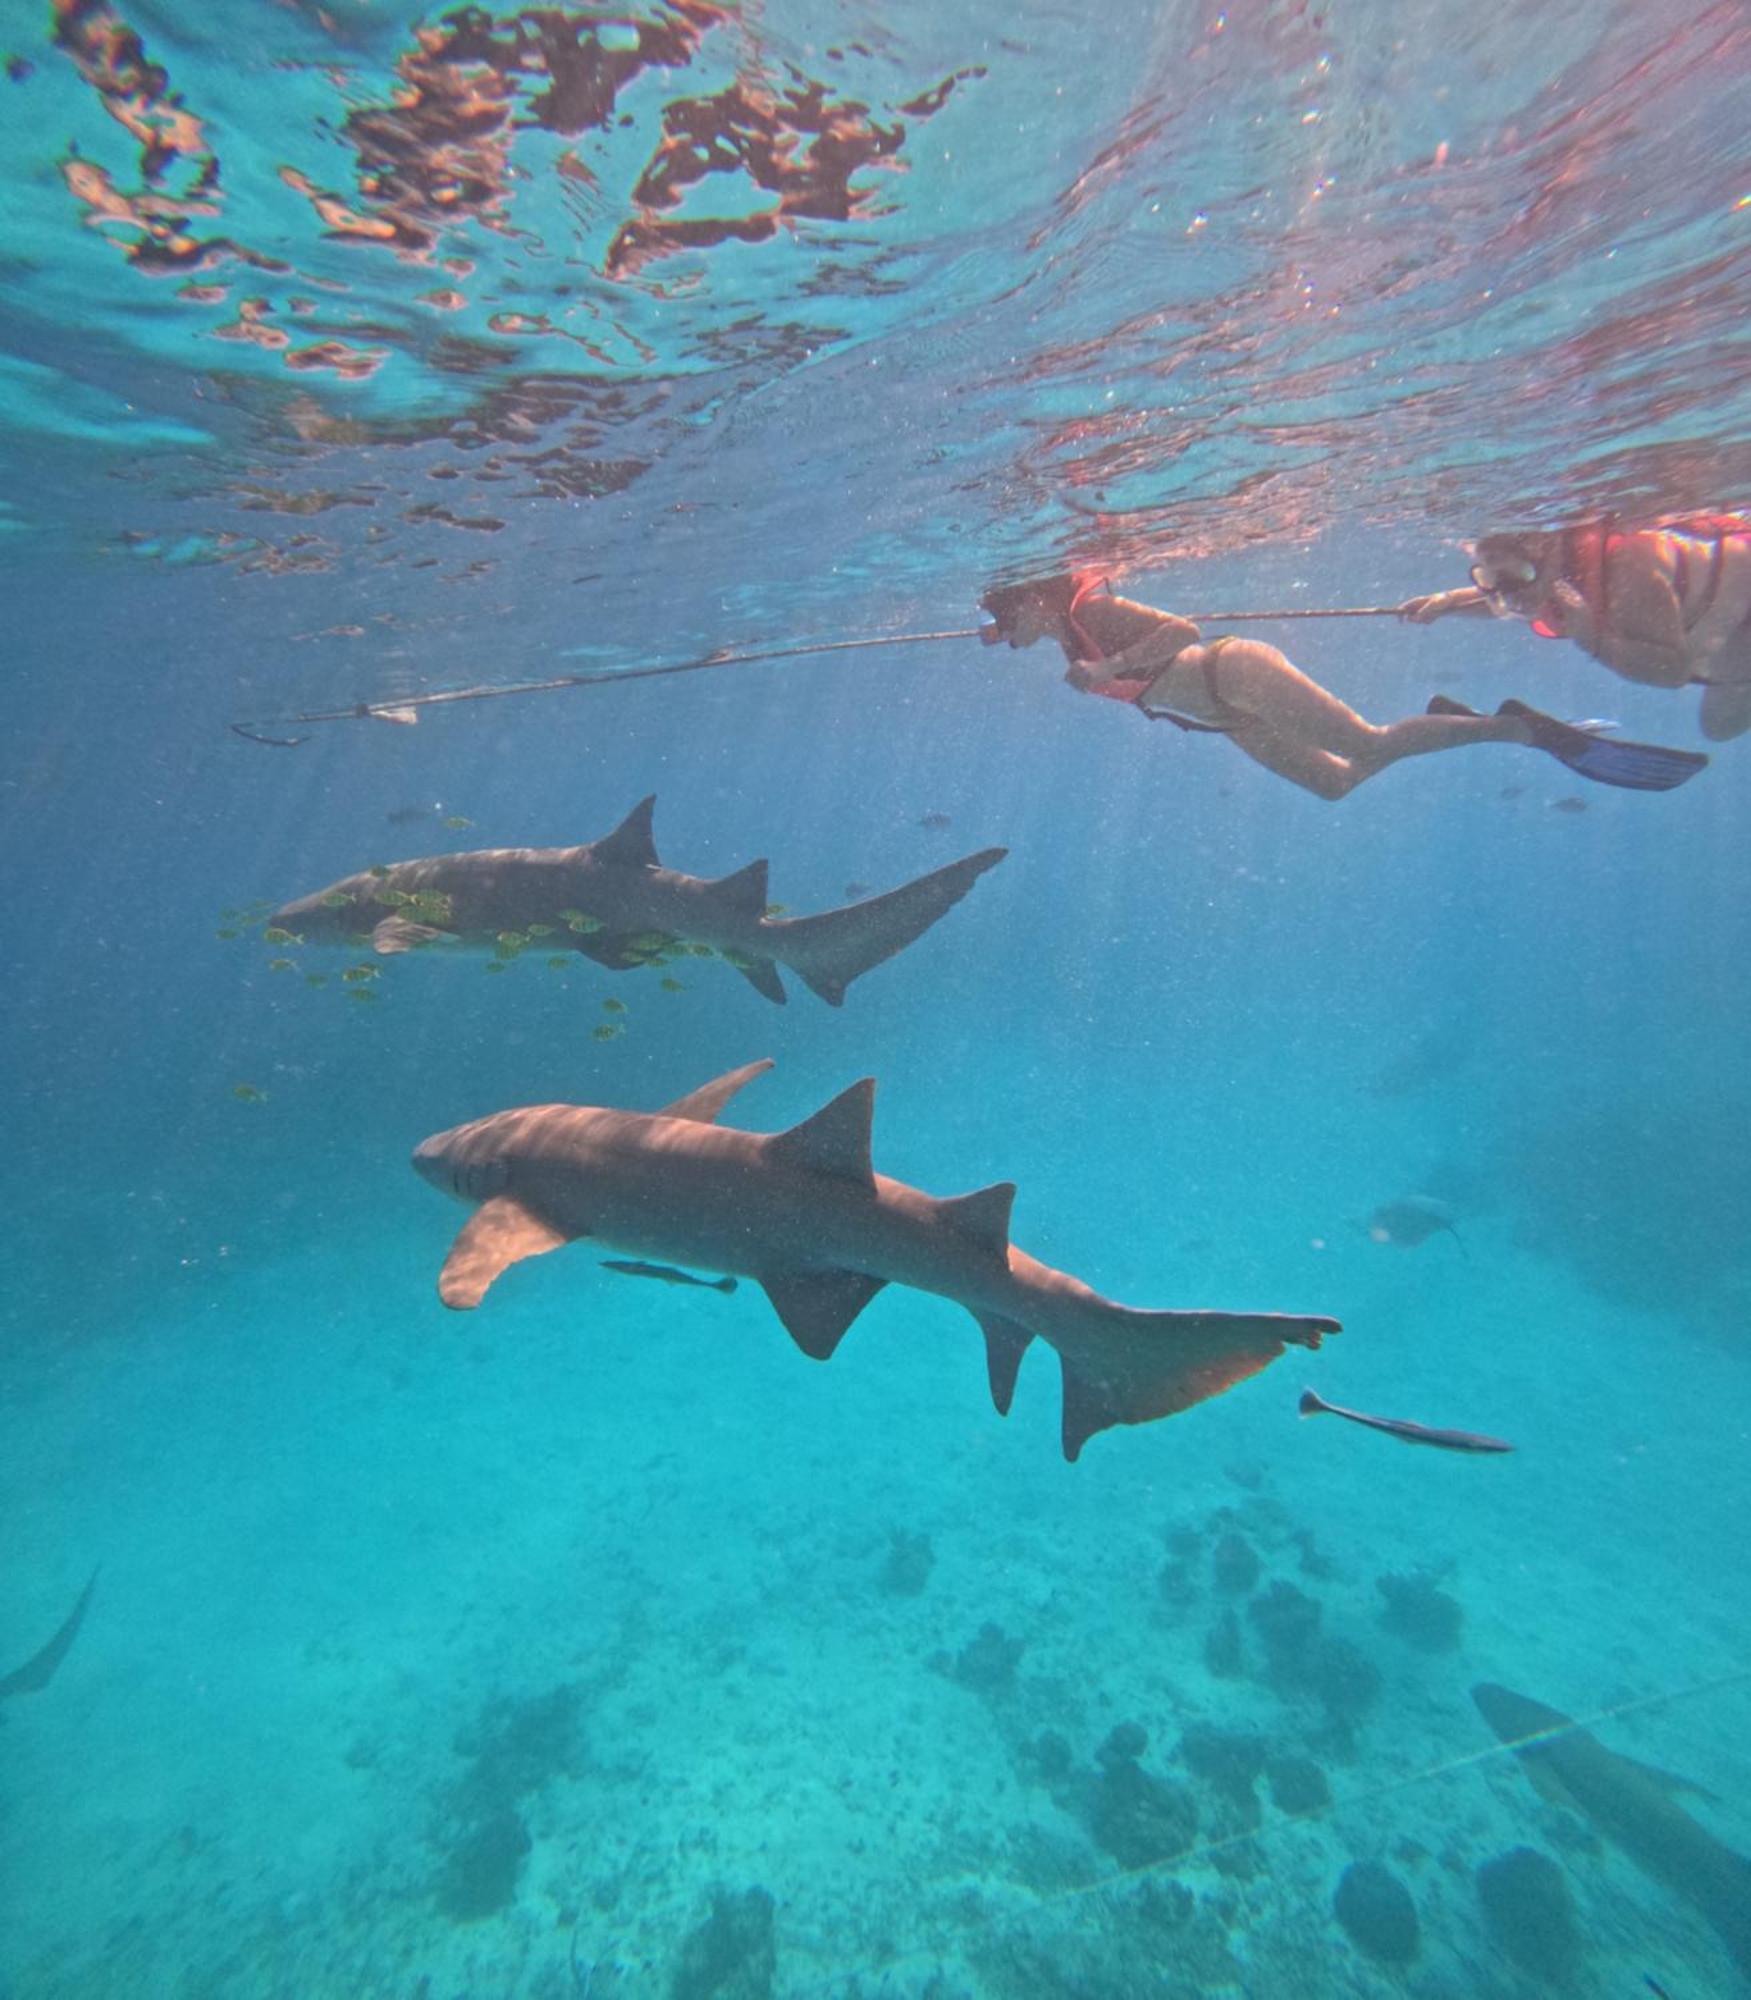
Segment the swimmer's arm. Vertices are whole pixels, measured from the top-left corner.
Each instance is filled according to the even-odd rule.
[[[1453,615],[1493,615],[1488,595],[1476,587],[1468,586],[1459,589],[1415,597],[1397,607],[1397,616],[1407,622],[1427,625],[1442,617]]]

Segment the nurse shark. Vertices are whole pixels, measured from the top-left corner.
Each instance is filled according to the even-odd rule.
[[[1697,1910],[1712,1926],[1743,1975],[1751,1981],[1751,1862],[1721,1841],[1675,1802],[1674,1791],[1703,1792],[1695,1783],[1609,1750],[1561,1712],[1498,1684],[1480,1683],[1470,1691],[1480,1712],[1502,1743],[1512,1749],[1541,1798],[1580,1816],[1646,1874]]]
[[[1036,1335],[1057,1352],[1062,1372],[1062,1446],[1068,1460],[1100,1429],[1170,1417],[1262,1370],[1290,1344],[1314,1349],[1339,1323],[1324,1317],[1137,1310],[1118,1305],[1013,1247],[1008,1238],[1015,1184],[1004,1182],[959,1197],[937,1198],[874,1172],[870,1156],[874,1081],[862,1079],[790,1130],[770,1135],[719,1126],[716,1119],[732,1096],[773,1065],[761,1060],[728,1073],[653,1114],[559,1103],[504,1111],[427,1138],[412,1155],[415,1169],[436,1187],[478,1207],[451,1247],[439,1279],[439,1296],[452,1309],[474,1309],[507,1266],[579,1239],[644,1258],[744,1275],[761,1284],[793,1340],[810,1358],[827,1361],[862,1308],[891,1282],[947,1297],[974,1315],[986,1340],[989,1387],[999,1414],[1008,1413],[1022,1356]]]
[[[939,920],[1008,850],[992,847],[960,859],[887,893],[814,917],[768,916],[768,861],[761,859],[713,881],[664,869],[651,834],[655,797],[646,797],[609,836],[578,847],[497,849],[412,860],[355,874],[283,906],[267,922],[309,943],[364,941],[380,955],[445,944],[490,948],[539,940],[553,950],[573,949],[617,971],[649,962],[678,939],[703,944],[723,953],[763,996],[782,1005],[787,997],[777,966],[787,966],[827,1003],[838,1006],[851,982],[906,947]]]

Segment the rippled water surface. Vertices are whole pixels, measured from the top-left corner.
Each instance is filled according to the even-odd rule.
[[[1751,1970],[1747,1567],[1751,737],[1669,795],[1606,789],[1517,744],[1416,759],[1330,806],[1238,754],[1064,687],[1057,655],[977,643],[990,585],[1081,564],[1174,611],[1235,614],[1376,720],[1510,697],[1697,748],[1696,693],[1630,685],[1513,621],[1397,622],[1400,599],[1459,585],[1480,532],[1751,510],[1751,14],[1741,0],[1233,5],[699,0],[499,13],[362,0],[16,0],[0,8],[0,850],[8,942],[0,1416],[0,1996],[400,1996],[400,2000],[1071,2000],[1743,1992]],[[770,1054],[725,1121],[779,1132],[873,1074],[875,1167],[939,1196],[1015,1181],[1014,1243],[1136,1305],[1330,1315],[1344,1333],[1169,1421],[1110,1429],[1063,1462],[1058,1370],[1037,1342],[1001,1419],[971,1318],[892,1283],[823,1370],[788,1340],[753,1271],[731,1292],[603,1270],[587,1240],[508,1272],[475,1312],[445,1312],[435,1288],[462,1211],[408,1169],[421,1140],[502,1108],[565,1101],[649,1111]],[[812,916],[974,860],[928,929],[839,986],[642,930],[616,958],[592,913],[517,914],[472,957],[320,947],[324,886],[368,870],[371,927],[449,913],[385,872],[403,859],[601,838],[651,795],[661,862]],[[1295,1415],[1304,1382],[1346,1406],[1510,1439],[1486,1460]],[[1562,1770],[1502,1749],[1493,1687],[1554,1716]]]

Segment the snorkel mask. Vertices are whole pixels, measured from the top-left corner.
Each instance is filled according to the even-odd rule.
[[[1534,619],[1549,615],[1562,575],[1562,537],[1558,535],[1497,534],[1484,537],[1475,546],[1470,578],[1496,616]]]

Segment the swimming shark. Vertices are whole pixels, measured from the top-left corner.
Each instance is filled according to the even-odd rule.
[[[1675,1789],[1703,1790],[1689,1781],[1609,1751],[1562,1713],[1499,1685],[1484,1683],[1472,1688],[1473,1701],[1500,1740],[1514,1750],[1526,1774],[1544,1799],[1579,1814],[1644,1872],[1696,1909],[1713,1927],[1742,1972],[1751,1979],[1751,1863],[1711,1834],[1672,1799]]]
[[[558,1103],[504,1111],[432,1136],[415,1148],[413,1167],[439,1189],[478,1206],[451,1246],[437,1285],[444,1305],[472,1310],[507,1266],[582,1239],[644,1258],[744,1275],[760,1284],[802,1353],[826,1362],[862,1309],[890,1282],[947,1297],[973,1314],[985,1338],[990,1391],[999,1414],[1008,1414],[1023,1353],[1037,1335],[1057,1352],[1062,1370],[1062,1448],[1072,1462],[1096,1431],[1171,1416],[1256,1374],[1292,1344],[1314,1349],[1339,1323],[1325,1317],[1127,1309],[1016,1249],[1008,1239],[1015,1185],[1006,1181],[959,1197],[937,1198],[874,1172],[870,1151],[875,1082],[865,1077],[790,1130],[768,1135],[718,1125],[719,1113],[744,1086],[773,1066],[765,1059],[729,1072],[652,1114]]]
[[[768,861],[759,859],[727,876],[708,881],[663,868],[651,832],[656,799],[647,796],[608,836],[579,847],[496,849],[417,859],[357,873],[281,907],[267,924],[313,944],[360,939],[381,955],[448,943],[496,949],[508,939],[579,951],[602,966],[620,971],[646,962],[667,943],[685,939],[721,950],[765,998],[781,1004],[788,998],[777,968],[784,964],[830,1005],[840,1005],[849,983],[903,949],[938,921],[1008,850],[989,847],[884,894],[810,918],[774,917],[768,911]]]
[[[22,1665],[0,1677],[0,1700],[41,1691],[47,1687],[74,1642],[90,1604],[98,1577],[95,1569],[71,1611],[48,1643]]]

